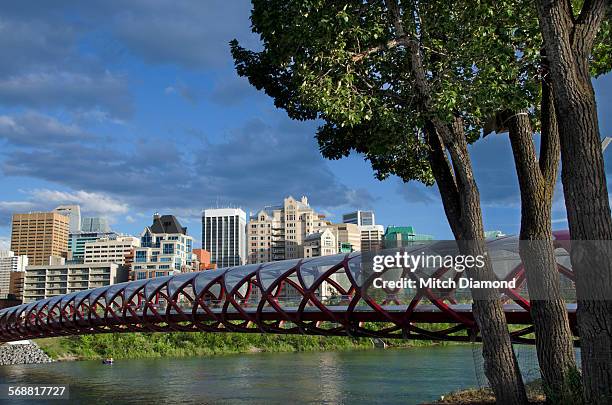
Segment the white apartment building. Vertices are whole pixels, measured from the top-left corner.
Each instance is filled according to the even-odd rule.
[[[210,252],[210,262],[220,268],[233,266],[244,265],[247,259],[246,214],[242,209],[236,208],[205,209],[202,214],[202,248]]]
[[[127,280],[127,274],[122,273],[118,264],[114,263],[91,263],[89,264],[59,265],[48,265],[30,266],[26,267],[23,291],[23,302],[27,303],[42,299],[84,290],[106,286],[122,282]]]
[[[13,251],[0,251],[0,298],[4,299],[8,298],[8,294],[15,293],[11,291],[11,272],[24,272],[28,263],[28,257],[24,255],[16,256]]]
[[[325,228],[318,232],[313,233],[306,236],[302,247],[303,249],[303,253],[302,257],[306,258],[331,255],[338,253],[337,240],[331,228]]]
[[[361,251],[365,252],[368,251],[376,251],[382,248],[383,237],[385,232],[384,226],[380,225],[366,225],[360,226],[361,234]]]
[[[105,263],[112,262],[124,265],[126,260],[126,255],[129,255],[133,249],[140,246],[140,239],[132,236],[117,236],[119,237],[111,238],[107,237],[101,238],[94,242],[85,243],[84,259],[83,263]]]
[[[317,231],[329,224],[322,215],[317,214],[308,204],[308,199],[304,195],[299,201],[290,196],[285,198],[282,205],[264,208],[251,217],[247,230],[249,259],[249,263],[259,263],[298,258],[303,254],[303,243],[306,236]]]
[[[141,234],[140,247],[135,248],[134,261],[130,277],[133,280],[167,276],[175,273],[192,271],[197,259],[193,252],[193,238],[187,235],[187,228],[182,227],[174,215],[160,215],[156,213],[153,218],[153,223],[150,227],[146,227]]]

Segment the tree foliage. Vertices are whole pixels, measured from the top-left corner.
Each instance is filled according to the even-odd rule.
[[[414,78],[410,76],[408,47],[414,40],[421,50],[433,97],[429,112],[448,122],[453,117],[462,117],[471,143],[479,138],[482,129],[493,114],[501,110],[529,109],[537,129],[542,68],[541,41],[536,11],[532,2],[524,0],[504,1],[413,1],[404,6],[403,23],[407,28],[405,38],[396,39],[382,0],[363,1],[299,0],[253,0],[252,30],[261,36],[263,51],[244,50],[234,39],[231,48],[238,73],[272,97],[276,106],[285,110],[291,118],[302,120],[319,118],[324,122],[316,134],[322,154],[329,159],[339,159],[354,151],[361,153],[370,161],[379,180],[395,173],[405,181],[416,180],[431,185],[434,181],[428,159],[428,148],[423,136],[424,114],[415,101]],[[593,73],[600,74],[610,70],[610,27],[605,26],[593,56]]]

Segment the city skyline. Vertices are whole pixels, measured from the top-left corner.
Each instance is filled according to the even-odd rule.
[[[227,41],[237,37],[243,44],[257,44],[257,38],[248,31],[249,2],[211,2],[207,10],[185,3],[162,5],[152,2],[120,6],[112,2],[26,6],[3,4],[3,23],[0,28],[21,35],[5,35],[7,63],[0,70],[0,180],[4,186],[0,202],[0,248],[8,248],[11,213],[50,210],[59,205],[80,204],[83,216],[109,216],[114,231],[135,235],[147,225],[153,212],[176,214],[200,246],[201,209],[232,205],[252,213],[289,195],[308,195],[314,209],[341,223],[341,215],[359,209],[376,211],[377,224],[414,226],[420,232],[447,239],[451,236],[437,192],[417,184],[403,185],[396,177],[380,182],[374,178],[370,165],[357,155],[337,161],[324,161],[314,138],[317,122],[291,122],[283,112],[274,108],[272,100],[235,75]],[[518,187],[507,135],[492,135],[470,147],[483,203],[485,228],[517,234],[520,214]],[[595,80],[602,135],[612,135],[612,119],[603,113],[612,103],[612,78],[609,74]],[[561,192],[556,193],[553,218],[556,229],[567,227]],[[609,153],[605,156],[609,168],[612,158]],[[171,17],[160,22],[155,15]]]

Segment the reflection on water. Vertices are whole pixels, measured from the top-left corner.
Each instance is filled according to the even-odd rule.
[[[413,404],[436,399],[445,392],[476,385],[473,347],[468,345],[456,346],[340,352],[306,353],[263,353],[182,359],[119,360],[112,366],[103,365],[98,362],[72,362],[38,365],[0,367],[0,384],[70,384],[71,403],[193,403],[228,404],[251,403],[261,404],[280,403],[350,403]]]

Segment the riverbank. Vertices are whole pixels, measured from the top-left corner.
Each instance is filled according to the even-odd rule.
[[[438,401],[428,404],[422,404],[425,405],[490,405],[496,403],[495,398],[491,389],[487,388],[475,389],[477,388],[470,388],[449,393],[442,396]],[[545,404],[546,399],[540,379],[526,384],[526,388],[529,401],[529,404],[536,405]]]
[[[111,357],[118,359],[137,359],[171,357],[204,356],[260,352],[294,352],[359,350],[372,349],[375,343],[369,338],[333,337],[296,335],[182,332],[173,333],[132,333],[88,335],[39,339],[36,341],[42,350],[55,360],[63,361],[78,360],[96,360]],[[432,346],[446,343],[423,341],[386,340],[387,344],[392,347]]]
[[[35,364],[48,363],[53,361],[44,351],[40,349],[38,345],[29,341],[22,341],[13,343],[0,345],[0,366],[26,364]]]

